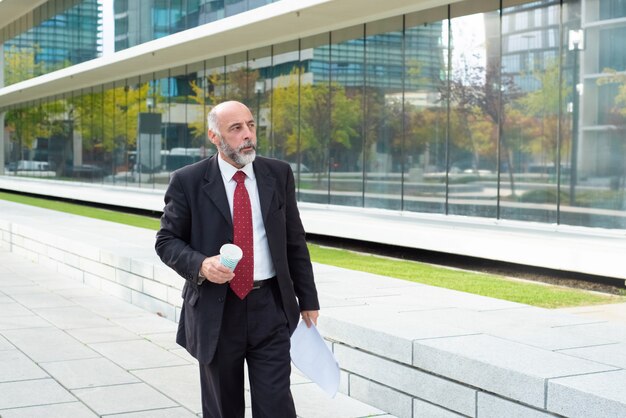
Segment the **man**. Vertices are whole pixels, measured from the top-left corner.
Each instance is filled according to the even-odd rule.
[[[294,178],[289,163],[256,156],[256,124],[250,111],[243,103],[229,101],[216,105],[208,115],[208,136],[218,150],[218,154],[173,172],[165,196],[165,206],[155,246],[160,258],[186,280],[182,293],[183,303],[176,341],[198,360],[200,367],[203,417],[227,418],[244,416],[244,359],[248,365],[253,417],[296,417],[290,390],[290,338],[301,316],[308,326],[317,322],[319,304],[303,227],[296,204]],[[244,256],[233,271],[219,263],[219,248],[226,243],[233,243],[243,248]]]

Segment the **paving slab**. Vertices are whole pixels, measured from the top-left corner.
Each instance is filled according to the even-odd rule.
[[[54,293],[46,292],[43,289],[39,288],[30,290],[26,289],[23,293],[15,293],[11,294],[13,299],[24,306],[24,307],[32,309],[37,308],[64,307],[69,307],[73,306],[73,302],[70,300]]]
[[[605,364],[626,370],[626,343],[617,343],[615,344],[611,344],[595,346],[564,350],[560,350],[561,353]]]
[[[99,295],[95,296],[81,297],[69,299],[76,304],[82,306],[103,317],[108,319],[123,318],[146,315],[146,311],[125,301],[110,295]]]
[[[148,314],[144,311],[145,314],[131,317],[117,318],[113,318],[111,321],[139,335],[164,332],[177,332],[177,324],[172,321],[154,314]]]
[[[291,390],[298,411],[297,413],[299,417],[310,418],[343,418],[364,417],[389,416],[386,412],[340,393],[336,394],[335,398],[331,399],[329,396],[313,383],[300,384],[292,385]]]
[[[162,366],[177,366],[190,364],[178,356],[173,354],[159,346],[141,338],[140,340],[120,341],[101,343],[93,343],[89,345],[93,350],[110,359],[122,367],[127,370],[144,369]]]
[[[0,336],[0,351],[7,350],[12,350],[15,348],[6,338],[1,335]]]
[[[131,374],[111,361],[105,358],[97,357],[99,358],[66,361],[48,362],[43,362],[39,364],[46,372],[66,388],[71,389],[87,388],[91,387],[135,383],[140,381]]]
[[[40,362],[47,362],[82,359],[98,357],[97,353],[91,349],[70,336],[66,333],[56,328],[48,327],[50,328],[27,328],[2,331],[3,335],[8,339],[19,349],[35,361]]]
[[[165,367],[137,370],[131,372],[137,377],[194,413],[201,413],[201,395],[199,383],[199,368],[198,364],[190,365]]]
[[[104,327],[87,328],[75,329],[70,329],[66,331],[71,336],[85,344],[106,342],[123,341],[136,340],[141,339],[141,337],[125,329],[118,326],[108,326]]]
[[[325,336],[331,340],[341,341],[348,345],[356,347],[367,347],[368,351],[400,361],[410,365],[413,357],[413,340],[423,338],[435,338],[449,336],[468,335],[474,333],[470,330],[431,321],[425,321],[416,326],[415,318],[409,315],[399,313],[392,306],[364,305],[365,306],[339,307],[325,309],[326,315],[322,315],[319,321],[319,329]]]
[[[457,334],[476,334],[481,333],[553,351],[564,349],[616,343],[615,339],[578,332],[576,328],[569,325],[597,323],[599,321],[564,314],[557,312],[526,306],[520,308],[480,311],[463,308],[454,308],[435,310],[422,310],[404,313],[408,322],[428,324],[436,324],[442,328],[453,327],[459,330]]]
[[[15,349],[10,349],[6,350],[0,350],[0,382],[8,382],[24,380],[40,379],[49,377],[47,373],[35,362],[29,358],[20,351]]]
[[[408,366],[376,355],[369,354],[351,347],[335,344],[333,348],[338,362],[346,369],[358,376],[366,376],[373,381],[389,387],[395,388],[398,392],[414,396],[434,404],[438,404],[462,414],[470,416],[474,414],[476,406],[476,390],[472,388],[450,380]],[[352,390],[351,383],[354,376],[350,375],[350,391]],[[393,413],[393,409],[388,411]]]
[[[481,418],[500,418],[504,417],[509,418],[554,418],[555,415],[527,407],[516,402],[504,399],[482,392],[478,392],[477,397],[477,416]]]
[[[547,379],[565,376],[616,370],[614,367],[537,348],[487,335],[481,334],[465,336],[416,341],[414,345],[414,354],[413,365],[421,369],[478,387],[483,388],[493,393],[540,408],[544,407],[546,399],[545,387]]]
[[[548,395],[547,404],[550,410],[568,417],[575,418],[599,417],[606,418],[621,418],[626,417],[626,369],[608,372],[590,374],[552,379],[548,382]]]
[[[51,308],[33,308],[34,312],[60,329],[65,330],[80,328],[85,328],[104,327],[112,325],[110,321],[94,313],[83,307],[74,305],[72,306],[67,306]]]
[[[55,404],[76,401],[76,398],[56,381],[50,378],[49,378],[22,381],[0,382],[0,414],[5,409],[41,405]]]
[[[0,318],[14,316],[28,316],[34,313],[29,309],[7,297],[4,302],[0,300]]]
[[[175,402],[153,388],[144,383],[127,384],[73,390],[72,393],[94,411],[100,415],[118,414],[122,413],[155,410],[177,406]],[[111,402],[112,398],[116,401]]]
[[[68,402],[64,403],[38,406],[23,407],[14,409],[8,409],[0,410],[2,418],[88,418],[95,418],[99,416],[92,411],[82,403],[78,402]]]
[[[199,416],[183,408],[179,407],[173,407],[171,408],[164,408],[157,410],[153,410],[137,412],[125,413],[105,416],[105,417],[118,418],[196,418]]]
[[[20,315],[16,316],[0,317],[0,331],[13,330],[11,329],[34,328],[44,328],[52,326],[48,321],[35,314],[30,314],[28,315]]]

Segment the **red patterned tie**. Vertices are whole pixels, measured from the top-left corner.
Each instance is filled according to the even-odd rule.
[[[234,244],[238,245],[243,251],[243,256],[237,265],[234,271],[235,275],[230,284],[231,288],[240,299],[244,299],[252,288],[253,284],[254,265],[253,244],[253,231],[251,206],[249,196],[244,183],[247,175],[242,171],[237,171],[233,177],[237,183],[234,194],[233,209]]]

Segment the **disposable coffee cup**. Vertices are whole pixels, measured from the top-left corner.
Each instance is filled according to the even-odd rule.
[[[242,249],[236,245],[232,244],[224,244],[220,249],[220,260],[221,264],[229,268],[229,269],[234,270],[238,263],[241,259],[243,255]]]

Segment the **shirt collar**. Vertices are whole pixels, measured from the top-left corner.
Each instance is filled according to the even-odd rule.
[[[223,177],[226,182],[231,181],[233,176],[236,172],[240,170],[244,172],[247,177],[254,180],[255,178],[253,166],[253,163],[249,163],[242,168],[238,169],[227,162],[222,158],[222,154],[218,153],[218,164]]]

